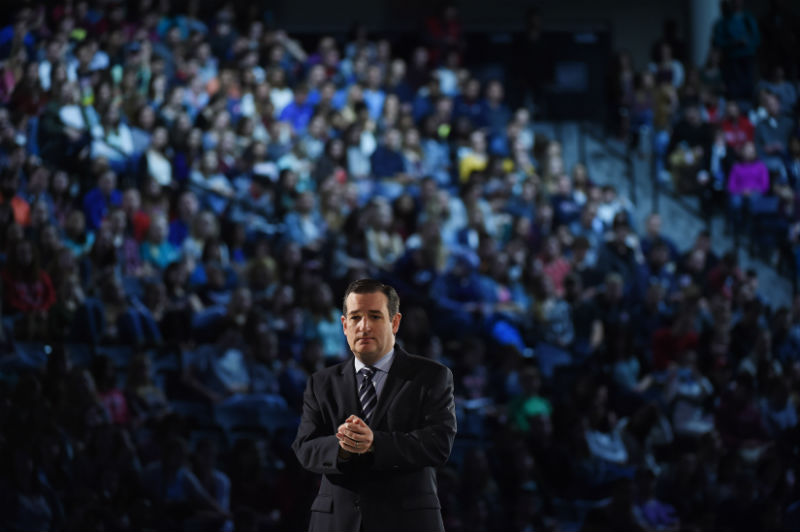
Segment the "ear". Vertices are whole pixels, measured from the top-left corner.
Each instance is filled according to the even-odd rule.
[[[343,315],[340,317],[343,330],[344,333],[345,331],[345,334],[347,330],[347,326],[346,317]]]
[[[397,334],[402,316],[402,314],[398,312],[395,315],[392,319],[392,328],[393,334]]]

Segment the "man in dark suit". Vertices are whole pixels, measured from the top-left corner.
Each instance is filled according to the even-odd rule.
[[[351,531],[443,531],[435,469],[448,459],[456,432],[452,372],[434,361],[409,354],[393,344],[401,319],[398,296],[394,288],[371,279],[363,279],[351,283],[344,295],[342,325],[354,358],[316,373],[310,377],[305,393],[303,415],[293,447],[298,460],[306,469],[323,475],[319,492],[311,507],[310,531],[346,532]]]

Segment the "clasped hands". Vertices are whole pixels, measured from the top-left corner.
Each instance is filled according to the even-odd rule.
[[[369,426],[361,419],[357,416],[351,415],[345,422],[338,427],[336,436],[339,441],[339,445],[341,449],[349,453],[356,454],[363,454],[367,452],[371,449],[373,442],[373,433]]]

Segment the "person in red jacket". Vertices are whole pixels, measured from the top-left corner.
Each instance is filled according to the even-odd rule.
[[[732,100],[727,102],[725,115],[721,123],[721,127],[724,135],[726,145],[734,150],[738,154],[746,143],[754,141],[755,128],[746,115],[741,115],[739,106],[736,101]]]
[[[46,271],[40,268],[34,254],[33,244],[26,240],[19,240],[12,248],[6,268],[1,273],[6,312],[19,313],[26,317],[15,326],[19,327],[21,336],[33,337],[43,332],[47,321],[47,313],[56,300],[56,294],[50,278]]]

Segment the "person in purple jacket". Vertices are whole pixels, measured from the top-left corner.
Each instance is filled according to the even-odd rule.
[[[734,164],[729,175],[727,187],[729,194],[729,215],[737,237],[744,224],[745,220],[749,215],[752,202],[769,192],[770,184],[769,172],[765,163],[757,157],[756,147],[752,141],[748,141],[742,146],[742,159]]]

